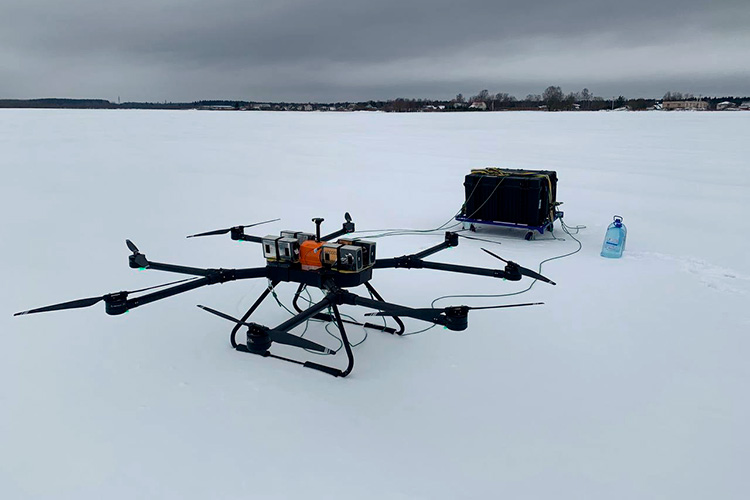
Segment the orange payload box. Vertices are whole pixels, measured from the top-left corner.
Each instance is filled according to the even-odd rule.
[[[321,247],[326,242],[317,242],[313,240],[308,240],[300,243],[300,262],[303,270],[308,270],[317,269],[322,267],[321,258]]]

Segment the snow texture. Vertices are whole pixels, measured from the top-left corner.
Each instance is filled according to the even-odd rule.
[[[4,267],[0,305],[0,499],[263,498],[452,499],[463,498],[746,499],[749,453],[750,238],[745,218],[750,200],[747,140],[750,135],[750,113],[513,113],[431,114],[0,110],[0,260]],[[151,260],[203,267],[251,267],[264,265],[260,246],[219,237],[184,239],[188,234],[279,217],[283,221],[252,229],[260,236],[285,229],[312,230],[311,217],[325,217],[324,230],[336,230],[349,210],[359,229],[434,228],[451,218],[463,202],[463,177],[472,168],[487,166],[556,170],[567,224],[583,224],[579,254],[545,264],[542,271],[559,285],[538,284],[520,297],[443,300],[439,306],[544,301],[546,306],[471,312],[466,332],[437,328],[405,338],[374,332],[356,349],[353,375],[342,380],[289,363],[237,353],[228,344],[230,324],[195,307],[201,303],[239,317],[267,285],[260,279],[206,287],[110,318],[102,306],[12,318],[14,311],[175,280],[179,275],[129,269],[124,239],[130,237]],[[426,270],[376,270],[372,283],[387,300],[425,308],[436,296],[466,293],[502,294],[522,290],[530,284]],[[482,231],[476,235],[502,244],[463,240],[458,247],[430,257],[435,261],[501,268],[480,246],[534,269],[541,260],[575,250],[578,244],[556,226],[555,239],[524,240],[517,231]],[[442,241],[442,233],[377,239],[380,258],[415,252]],[[628,227],[628,245],[622,260],[599,257],[604,231],[616,213]],[[263,324],[276,325],[290,316],[270,299],[252,317]],[[330,347],[338,346],[319,323],[311,323],[307,336]],[[320,357],[298,350],[273,346],[280,353],[320,362]],[[296,285],[281,284],[278,297],[288,305]],[[324,360],[345,367],[344,353]],[[363,330],[351,327],[352,342],[362,339]],[[364,311],[345,306],[344,312],[360,318]],[[408,320],[410,331],[426,324]]]

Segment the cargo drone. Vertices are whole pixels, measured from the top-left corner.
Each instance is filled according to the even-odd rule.
[[[374,269],[402,268],[409,269],[430,269],[519,281],[524,276],[556,284],[540,274],[504,259],[485,249],[487,253],[505,262],[504,269],[492,269],[426,261],[426,257],[458,244],[459,234],[447,231],[443,242],[417,253],[394,258],[376,259],[376,246],[374,242],[353,238],[338,238],[356,230],[348,212],[341,229],[325,236],[320,235],[322,218],[312,219],[316,226],[316,234],[283,230],[279,236],[271,235],[260,237],[244,234],[246,228],[275,221],[280,219],[194,234],[187,238],[225,234],[229,233],[232,240],[261,243],[266,261],[265,267],[234,269],[206,269],[149,261],[130,239],[125,242],[132,253],[129,257],[130,268],[158,270],[193,276],[187,279],[132,291],[123,291],[61,303],[20,312],[14,316],[43,312],[88,307],[104,300],[106,314],[118,315],[143,305],[208,285],[252,278],[267,278],[270,284],[240,319],[202,305],[197,307],[236,324],[230,335],[231,346],[238,351],[292,362],[336,376],[345,377],[353,370],[354,356],[343,324],[348,323],[399,335],[403,334],[405,327],[400,318],[407,317],[443,326],[450,330],[459,331],[467,329],[467,313],[471,310],[525,306],[541,304],[535,303],[473,307],[464,305],[441,308],[414,308],[386,302],[369,282]],[[310,361],[300,361],[270,353],[272,343],[289,345],[322,354],[336,354],[334,350],[289,332],[312,318],[336,324],[348,359],[347,367],[343,370]],[[299,284],[292,302],[298,314],[273,328],[246,321],[281,281]],[[376,310],[365,315],[391,317],[399,328],[341,319],[339,305],[354,305]],[[326,296],[303,311],[296,302],[306,287],[319,288]],[[361,285],[365,286],[372,298],[363,297],[347,290]],[[238,345],[235,334],[243,327],[247,327],[246,342]],[[167,288],[136,297],[129,295],[163,287]]]

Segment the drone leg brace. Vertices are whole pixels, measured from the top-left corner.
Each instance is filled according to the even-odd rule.
[[[368,322],[363,323],[352,320],[342,319],[342,322],[345,323],[364,327],[388,333],[401,335],[405,330],[405,326],[399,317],[393,316],[394,319],[399,327],[398,331],[394,328],[383,325],[380,325]],[[302,312],[303,310],[298,306],[297,302],[301,294],[306,288],[306,284],[300,284],[294,296],[292,304],[297,312]],[[318,313],[312,318],[328,322],[334,322],[335,318],[326,313]],[[364,284],[373,296],[379,301],[386,302],[379,294],[367,281]]]
[[[343,346],[347,355],[348,361],[347,368],[343,371],[337,368],[332,367],[309,361],[304,362],[274,354],[267,350],[263,352],[252,352],[247,346],[240,344],[236,346],[236,350],[242,352],[253,353],[265,357],[269,357],[282,360],[287,361],[320,371],[338,377],[345,377],[352,371],[354,364],[354,358],[344,326],[344,324],[336,304],[339,298],[336,294],[329,294],[321,301],[274,328],[275,331],[286,332],[300,325],[311,318],[321,310],[328,307],[332,309],[335,322],[340,332]]]
[[[391,316],[396,322],[399,326],[398,330],[391,328],[384,327],[370,323],[365,323],[364,326],[372,328],[380,329],[386,332],[401,335],[404,333],[405,329],[404,323],[402,321],[398,316]],[[369,282],[365,282],[365,285],[369,292],[378,300],[382,302],[386,302],[385,301]]]
[[[293,299],[292,304],[294,308],[297,312],[301,312],[303,311],[299,306],[297,302],[301,294],[306,288],[306,284],[302,283],[301,282],[296,291]]]
[[[240,321],[245,322],[249,317],[265,299],[272,291],[279,282],[277,281],[271,281],[270,286],[265,289],[264,291],[256,301],[247,311],[242,317]],[[237,348],[238,344],[236,342],[236,335],[240,328],[242,328],[242,325],[238,323],[233,327],[230,337],[230,341],[233,348]]]
[[[344,371],[331,367],[308,361],[303,364],[303,366],[325,372],[335,376],[345,377],[352,371],[354,364],[354,359],[350,344],[345,330],[344,323],[340,315],[339,310],[335,303],[330,305],[336,322],[336,323],[341,335],[341,340],[348,358],[348,363],[347,367]]]

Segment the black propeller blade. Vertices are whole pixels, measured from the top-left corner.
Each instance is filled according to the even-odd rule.
[[[200,277],[193,277],[185,279],[131,291],[124,291],[116,292],[97,297],[84,298],[66,302],[15,313],[14,316],[24,315],[42,312],[89,307],[103,300],[109,304],[124,304],[129,294],[138,293],[154,289],[198,279]]]
[[[486,309],[508,307],[514,307],[541,304],[539,303],[528,303],[526,304],[517,304],[493,306],[485,306],[471,307],[463,305],[461,306],[451,306],[444,308],[431,308],[413,309],[400,306],[395,307],[388,305],[387,309],[372,313],[367,313],[366,316],[392,316],[396,315],[415,318],[420,320],[442,325],[451,330],[456,331],[461,331],[466,329],[468,325],[468,314],[471,309]]]
[[[145,268],[149,266],[148,260],[144,255],[140,253],[136,245],[130,240],[126,238],[126,244],[129,250],[130,250],[134,253],[130,257],[130,261],[136,265],[140,268]]]
[[[229,228],[210,231],[187,236],[187,238],[214,235],[219,235],[228,233],[234,229],[242,229],[259,225],[277,221],[281,219],[279,218],[251,224],[248,225],[236,226]]]
[[[505,305],[483,306],[467,306],[469,310],[495,309],[505,308],[529,306],[542,305],[545,303],[541,302],[536,302],[534,303],[529,303],[511,304]]]
[[[545,304],[542,302],[537,302],[533,303],[528,303],[487,306],[452,306],[444,308],[426,308],[414,309],[415,313],[414,317],[420,317],[424,315],[433,315],[442,313],[459,308],[467,311],[471,310],[492,309],[506,308],[528,306],[541,305]],[[375,312],[366,313],[365,316],[393,316],[394,312],[379,311]],[[398,315],[408,316],[408,313],[406,313],[399,311]]]
[[[492,252],[484,248],[480,248],[484,251],[494,257],[506,263],[508,268],[519,271],[518,272],[522,275],[543,281],[548,283],[552,285],[556,285],[555,282],[536,272],[530,269],[521,266],[514,262],[506,260]]]
[[[129,249],[135,254],[141,253],[139,251],[139,250],[136,246],[131,240],[127,239],[126,240],[126,244]]]
[[[278,331],[268,328],[267,332],[271,340],[278,343],[308,349],[326,354],[333,354],[334,351],[314,342],[283,331]],[[249,327],[253,325],[241,321],[224,313],[202,305],[196,305],[200,308],[215,315],[241,325]]]
[[[14,316],[26,315],[28,314],[51,311],[67,309],[82,308],[91,306],[105,299],[106,295],[104,296],[80,299],[43,307],[15,313]]]

